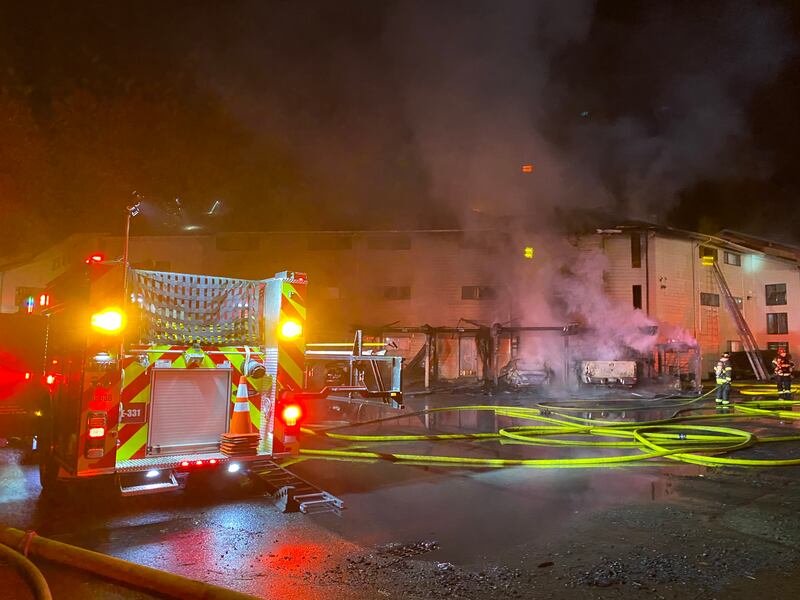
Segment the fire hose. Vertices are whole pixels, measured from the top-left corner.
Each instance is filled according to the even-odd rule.
[[[800,414],[788,410],[794,403],[787,401],[756,401],[734,404],[733,412],[679,416],[649,421],[612,421],[584,418],[548,409],[505,406],[461,406],[428,409],[415,414],[438,413],[457,411],[494,411],[495,415],[537,424],[502,427],[493,432],[447,434],[401,435],[364,435],[303,429],[304,433],[340,441],[383,445],[387,443],[430,442],[454,440],[498,441],[502,444],[580,448],[614,448],[632,451],[622,455],[567,458],[489,458],[379,451],[374,449],[326,449],[300,448],[300,454],[307,458],[358,460],[381,460],[399,463],[481,468],[490,467],[570,468],[596,468],[634,464],[649,464],[662,459],[709,467],[733,466],[746,467],[787,466],[800,465],[800,458],[776,459],[753,459],[724,456],[763,443],[800,442],[800,435],[786,436],[760,436],[743,429],[694,423],[698,421],[731,420],[752,420],[757,418],[798,419]],[[394,416],[380,421],[402,418]]]
[[[6,556],[6,550],[15,556],[8,558],[25,567],[32,587],[36,592],[36,600],[49,600],[51,596],[43,577],[36,567],[24,556],[12,549],[24,547],[26,554],[80,570],[89,572],[113,581],[154,593],[161,597],[195,600],[254,600],[253,596],[130,562],[39,536],[31,532],[27,533],[17,529],[0,525],[0,556]],[[36,573],[29,570],[32,566]]]
[[[52,598],[48,584],[40,570],[26,556],[12,548],[0,542],[0,558],[6,561],[14,567],[24,577],[30,588],[36,600],[52,600]]]

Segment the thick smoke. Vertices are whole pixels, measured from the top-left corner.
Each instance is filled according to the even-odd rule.
[[[587,37],[592,18],[592,2],[510,2],[486,3],[401,3],[388,21],[385,45],[395,54],[406,107],[406,116],[430,181],[430,195],[461,218],[476,215],[524,215],[533,210],[547,210],[571,197],[582,197],[587,205],[594,201],[582,176],[575,176],[568,159],[541,134],[537,125],[549,103],[544,101],[550,87],[552,62],[566,47]],[[529,178],[521,175],[521,165],[531,163],[535,172]]]
[[[595,14],[595,2],[581,0],[528,2],[511,0],[503,2],[400,3],[387,21],[386,47],[395,57],[406,105],[406,116],[430,179],[430,194],[463,217],[478,211],[493,214],[540,217],[558,207],[614,209],[623,216],[662,216],[680,190],[703,178],[730,175],[733,169],[760,169],[760,161],[743,149],[748,137],[746,111],[754,91],[774,77],[792,49],[781,11],[750,1],[673,4],[644,3],[639,12],[629,5],[626,24],[610,14]],[[520,174],[524,163],[534,166],[530,176]]]
[[[512,217],[512,244],[519,250],[531,243],[538,248],[537,260],[521,266],[500,266],[497,257],[487,257],[484,273],[494,268],[498,286],[515,288],[517,322],[536,325],[578,321],[586,328],[582,343],[599,359],[620,359],[631,351],[647,353],[658,338],[645,332],[656,323],[640,310],[609,300],[604,288],[605,256],[569,245],[555,231],[571,228],[574,222],[557,222],[555,217],[600,209],[619,218],[661,219],[681,190],[700,180],[762,169],[760,159],[748,151],[747,106],[758,87],[772,79],[793,49],[780,11],[752,1],[677,5],[647,4],[632,22],[622,23],[611,15],[597,15],[595,3],[587,1],[508,1],[491,3],[401,3],[389,19],[384,43],[397,58],[408,120],[422,161],[429,173],[430,195],[453,212],[465,228],[497,224],[491,217]],[[562,354],[561,340],[541,336],[533,342],[530,356],[540,363]],[[661,338],[693,342],[688,334],[663,325]],[[532,173],[523,173],[522,165],[532,165]]]

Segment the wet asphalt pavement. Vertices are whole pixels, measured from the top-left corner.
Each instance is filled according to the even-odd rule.
[[[290,468],[345,501],[341,516],[330,513],[312,515],[282,514],[247,477],[227,475],[193,480],[184,492],[121,499],[95,490],[54,501],[40,498],[36,465],[22,464],[20,450],[0,448],[0,522],[132,561],[267,598],[616,598],[648,596],[655,598],[747,598],[757,590],[762,598],[782,598],[800,591],[796,568],[800,558],[800,469],[792,467],[765,469],[710,469],[681,464],[594,469],[460,468],[326,460],[301,460]],[[497,425],[487,413],[467,412],[403,418],[389,423],[364,425],[346,430],[361,433],[481,432]],[[586,449],[568,451],[459,440],[444,442],[392,443],[387,451],[490,457],[587,455]],[[57,597],[144,598],[150,597],[44,564]],[[411,399],[408,411],[428,406],[487,403],[532,405],[534,400],[511,394],[496,396],[451,394]],[[747,451],[752,458],[800,456],[800,443],[763,445]],[[788,435],[800,433],[796,424],[761,421],[746,426],[750,430]],[[623,413],[586,412],[595,418],[649,418],[670,416],[674,409]],[[0,568],[0,580],[26,598],[10,570]],[[317,418],[330,420],[356,417],[352,407],[343,404],[343,409]],[[360,421],[380,416],[378,409],[368,408],[358,413]]]

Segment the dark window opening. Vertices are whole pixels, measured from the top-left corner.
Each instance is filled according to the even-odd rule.
[[[369,249],[378,250],[407,250],[411,248],[411,240],[410,236],[401,234],[390,234],[392,235],[374,236],[367,237],[367,245]]]
[[[767,342],[767,349],[769,350],[776,351],[780,349],[784,349],[788,351],[788,341],[782,341],[780,342]]]
[[[462,286],[461,297],[462,300],[480,300],[495,298],[495,289],[489,286]]]
[[[636,309],[642,309],[642,285],[632,285],[632,293],[633,307]]]
[[[769,284],[765,286],[766,305],[770,306],[775,305],[786,305],[787,303],[786,284]]]
[[[788,313],[767,313],[767,334],[788,334]]]
[[[712,257],[716,263],[718,257],[718,252],[716,248],[705,246],[699,246],[699,258],[708,257]]]
[[[410,299],[410,286],[389,286],[383,288],[383,295],[384,299],[391,300],[406,300]]]
[[[637,232],[630,234],[631,256],[631,268],[641,268],[642,259],[641,258],[642,249],[641,238],[641,234]]]
[[[720,299],[719,294],[701,292],[700,297],[700,301],[701,305],[707,306],[718,307],[720,306]]]
[[[741,266],[741,255],[732,252],[724,251],[724,260],[725,264],[736,266]]]
[[[330,235],[324,234],[322,235],[311,235],[308,239],[308,246],[309,250],[348,250],[352,248],[352,240],[351,236],[343,235]]]

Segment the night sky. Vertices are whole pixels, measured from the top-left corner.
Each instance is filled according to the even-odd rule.
[[[335,229],[487,226],[512,217],[520,221],[563,222],[576,213],[609,214],[709,232],[728,227],[799,244],[800,138],[800,9],[797,2],[514,1],[292,1],[5,2],[0,9],[0,257],[7,259],[79,231],[120,231],[134,190],[159,210],[137,223],[137,231],[177,232],[230,229]]]

